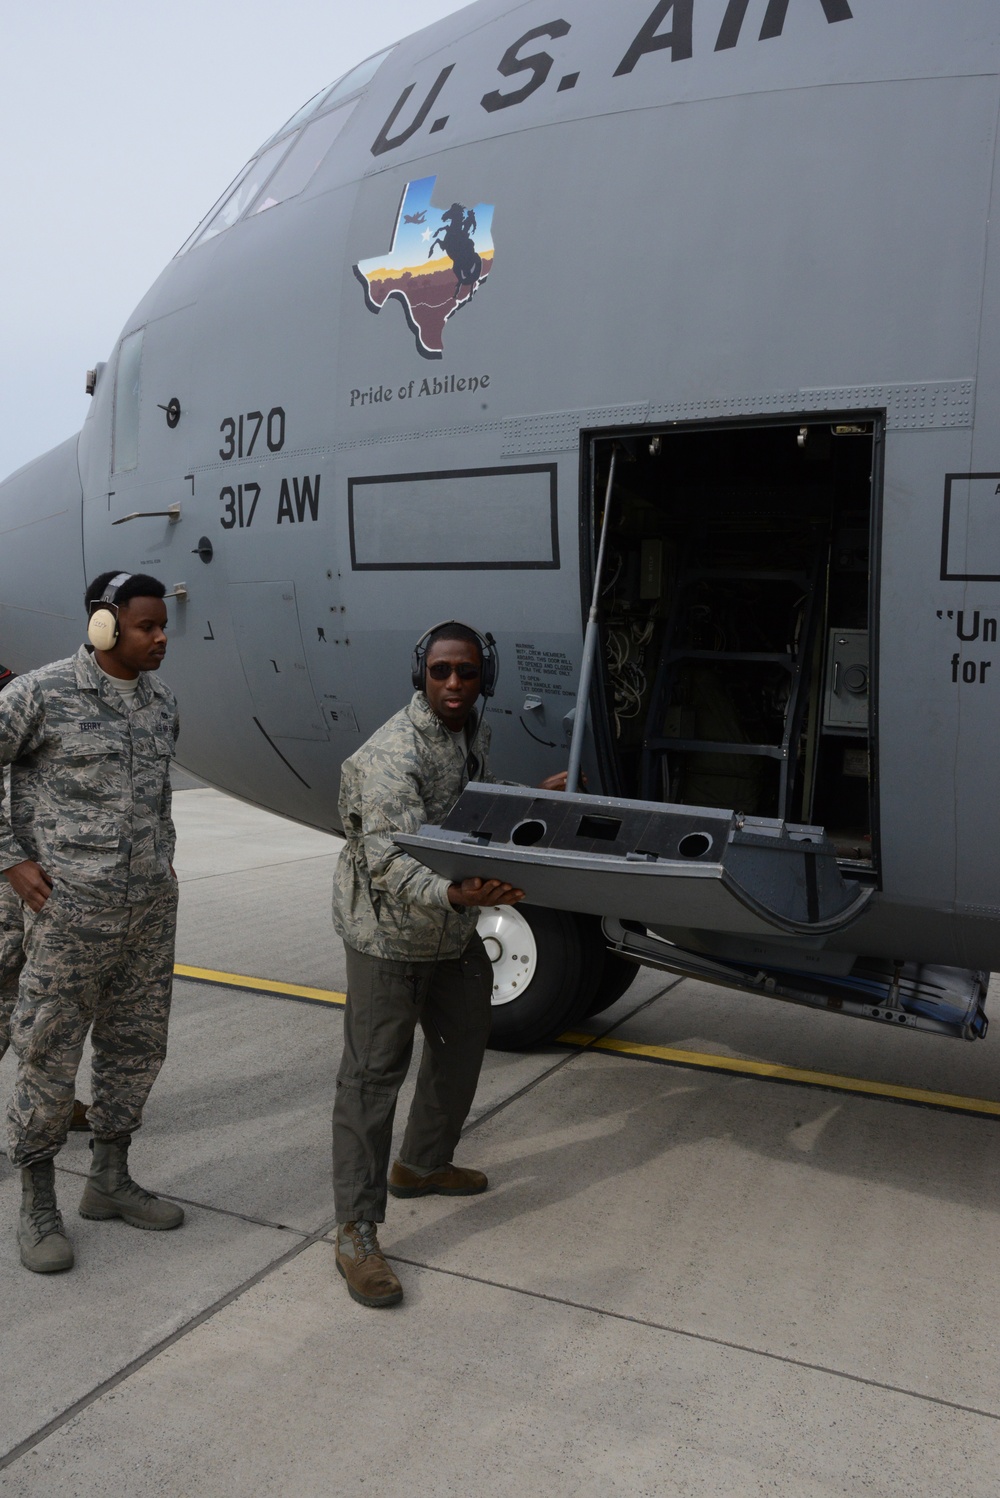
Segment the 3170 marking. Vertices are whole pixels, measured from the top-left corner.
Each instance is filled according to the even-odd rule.
[[[286,417],[284,409],[277,405],[267,413],[266,424],[264,414],[260,411],[252,411],[235,417],[227,416],[221,423],[219,429],[225,439],[225,443],[219,450],[219,456],[225,462],[237,457],[241,459],[253,456],[262,427],[265,427],[265,439],[268,450],[273,453],[281,451],[284,445]]]

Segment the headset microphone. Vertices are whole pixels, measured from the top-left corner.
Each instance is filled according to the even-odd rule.
[[[124,572],[116,575],[109,581],[101,598],[92,602],[90,606],[90,615],[87,632],[89,641],[97,650],[108,651],[113,648],[119,638],[118,609],[114,601],[116,594],[132,575]]]
[[[482,660],[481,693],[485,700],[495,693],[499,670],[499,660],[495,638],[489,633],[484,634],[461,621],[450,619],[434,625],[421,636],[414,647],[411,659],[411,678],[414,689],[418,691],[426,691],[426,657],[430,639],[438,630],[448,625],[458,625],[468,630],[478,641]]]

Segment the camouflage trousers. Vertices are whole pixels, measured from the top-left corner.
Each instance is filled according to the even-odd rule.
[[[172,883],[153,902],[112,909],[84,906],[56,892],[31,920],[25,935],[26,958],[11,1024],[11,1041],[19,1063],[7,1117],[10,1162],[21,1167],[54,1156],[65,1141],[72,1115],[76,1075],[89,1029],[93,1051],[91,1123],[95,1138],[105,1140],[132,1134],[140,1125],[143,1107],[165,1057],[172,981],[178,888]]]
[[[24,919],[20,900],[5,877],[0,873],[0,1060],[9,1046],[10,1019],[17,998],[19,978],[24,959],[23,947]]]

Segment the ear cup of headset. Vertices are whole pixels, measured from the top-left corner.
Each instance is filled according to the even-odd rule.
[[[485,647],[483,651],[482,680],[482,694],[485,700],[494,694],[498,677],[499,663],[495,640],[491,633],[487,633],[482,639]]]
[[[421,647],[426,636],[423,636],[414,648],[411,658],[411,681],[415,691],[424,691],[426,682],[425,661],[426,649],[422,650]]]
[[[114,611],[106,605],[98,608],[91,614],[88,624],[87,633],[90,643],[98,650],[107,651],[113,648],[119,636],[118,620]]]
[[[104,651],[111,650],[119,639],[119,628],[117,610],[114,600],[119,590],[133,575],[121,571],[110,579],[101,598],[92,603],[87,632],[89,641],[95,649]]]

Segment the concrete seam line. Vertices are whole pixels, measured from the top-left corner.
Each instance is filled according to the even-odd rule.
[[[243,874],[250,874],[288,866],[292,864],[302,864],[309,862],[327,860],[338,856],[339,850],[320,855],[309,855],[308,857],[278,861],[270,864],[260,865],[253,865],[247,868],[221,871],[200,875],[190,875],[178,874],[178,883],[199,882],[210,879],[238,877]]]
[[[571,1062],[581,1054],[581,1050],[575,1048],[536,1078],[529,1082],[513,1093],[485,1111],[462,1129],[462,1138],[466,1137],[485,1122],[489,1121],[514,1103],[522,1098]]]
[[[461,1130],[463,1138],[533,1090],[583,1053],[594,1048],[599,1040],[612,1033],[617,1026],[625,1023],[683,980],[679,977],[659,990],[599,1036],[589,1038],[586,1044],[574,1044],[568,1054],[531,1081],[480,1115]],[[565,1043],[560,1036],[558,1043]],[[585,1037],[579,1037],[582,1043]]]
[[[780,1363],[797,1368],[990,1420],[1000,1423],[1000,1412],[980,1408],[822,1364],[814,1363],[723,1338],[546,1293],[487,1279],[483,1277],[386,1253],[393,1262],[462,1280],[563,1307],[684,1338]]]
[[[82,1396],[62,1412],[0,1457],[0,1471],[8,1468],[108,1393],[119,1386],[164,1352],[233,1303],[249,1290],[316,1243],[321,1243],[336,1224],[335,1219],[322,1225],[319,1229],[259,1270],[203,1310]]]
[[[172,1193],[160,1191],[158,1197],[216,1215],[221,1215],[256,1226],[293,1234],[303,1238],[310,1236],[311,1230],[296,1228],[290,1225],[256,1217],[230,1209],[226,1209],[195,1199],[184,1198]],[[89,1178],[89,1172],[79,1170],[63,1165],[56,1165],[57,1172],[85,1180]]]
[[[678,975],[658,990],[650,997],[643,1001],[621,1018],[593,1037],[580,1036],[580,1040],[585,1043],[583,1049],[593,1049],[605,1041],[619,1028],[629,1022],[658,1000],[687,980]]]

